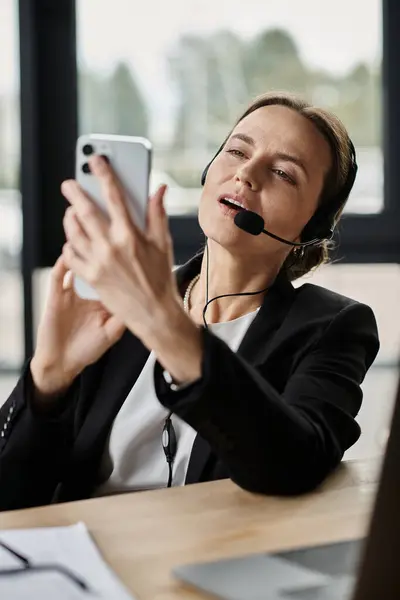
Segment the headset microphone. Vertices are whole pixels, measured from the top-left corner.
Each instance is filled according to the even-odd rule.
[[[289,241],[270,232],[264,228],[264,220],[260,215],[252,211],[243,209],[236,214],[234,218],[235,225],[249,234],[257,236],[263,233],[280,242],[295,247],[304,247],[316,244],[322,242],[321,238],[317,238],[304,242],[297,242]],[[332,236],[327,236],[322,239],[328,239]]]

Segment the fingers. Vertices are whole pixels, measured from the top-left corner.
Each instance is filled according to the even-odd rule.
[[[85,275],[87,267],[84,261],[74,250],[74,249],[68,241],[63,247],[62,253],[63,259],[69,270],[73,272],[74,274],[82,277],[86,279]]]
[[[110,318],[106,321],[104,325],[104,329],[108,339],[112,343],[116,343],[122,336],[126,328],[126,327],[118,318],[114,316],[110,316]]]
[[[167,251],[171,244],[171,238],[168,221],[168,217],[164,205],[164,199],[167,188],[167,185],[161,185],[149,201],[147,220],[147,232],[149,237],[159,248]]]
[[[63,255],[60,255],[57,260],[52,269],[51,274],[52,279],[55,284],[62,285],[65,277],[68,271],[68,267],[66,265],[64,261]]]
[[[89,160],[89,164],[92,172],[99,180],[103,197],[106,203],[111,221],[118,223],[127,225],[131,223],[130,216],[125,203],[125,194],[123,188],[109,163],[100,156],[94,154]]]
[[[67,200],[74,208],[74,212],[78,219],[81,225],[84,224],[84,229],[88,237],[92,239],[104,237],[106,229],[108,225],[105,217],[101,211],[85,193],[75,180],[67,180],[62,183],[61,189],[62,193]]]
[[[77,217],[76,212],[74,207],[70,206],[66,211],[63,221],[64,230],[68,241],[77,253],[82,257],[86,257],[90,254],[91,246],[90,241],[83,227]]]
[[[73,278],[72,273],[68,268],[65,261],[63,254],[61,254],[54,265],[51,272],[50,285],[50,294],[53,295],[57,293],[71,289],[72,285]]]

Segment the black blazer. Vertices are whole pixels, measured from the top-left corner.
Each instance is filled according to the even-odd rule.
[[[229,477],[240,486],[250,491],[267,494],[297,494],[313,489],[338,465],[346,449],[356,442],[361,432],[355,418],[360,408],[362,397],[360,384],[377,353],[379,345],[375,318],[369,307],[315,285],[305,284],[295,290],[284,275],[279,274],[236,353],[211,332],[204,330],[204,360],[201,380],[180,391],[170,391],[163,378],[161,365],[156,364],[154,376],[156,392],[160,402],[188,423],[198,432],[189,462],[186,484]],[[100,462],[113,421],[144,366],[149,352],[137,338],[128,332],[95,364],[86,368],[67,393],[57,414],[46,416],[35,414],[31,405],[32,383],[28,365],[8,400],[0,411],[0,509],[13,509],[90,497],[96,484]],[[176,272],[181,287],[199,271],[201,257],[197,257]]]

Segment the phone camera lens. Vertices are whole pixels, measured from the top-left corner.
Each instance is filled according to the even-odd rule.
[[[83,173],[88,174],[92,173],[91,172],[90,165],[88,163],[84,163],[82,166],[82,169]]]
[[[90,144],[85,144],[82,149],[82,151],[85,156],[89,156],[89,155],[93,154],[94,150],[92,145]]]

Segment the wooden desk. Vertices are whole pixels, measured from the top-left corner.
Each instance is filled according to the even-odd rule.
[[[103,498],[20,511],[0,513],[0,529],[73,524],[80,520],[85,522],[107,561],[139,600],[198,600],[206,596],[191,590],[173,579],[170,573],[172,567],[186,562],[201,561],[243,554],[353,538],[365,533],[379,473],[378,461],[345,463],[318,492],[298,498],[280,499],[253,495],[243,491],[227,480],[178,488]]]

